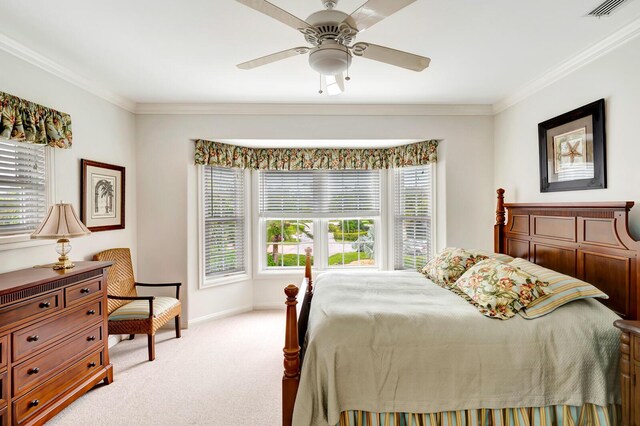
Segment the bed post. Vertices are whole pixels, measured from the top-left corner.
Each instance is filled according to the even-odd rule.
[[[497,191],[496,223],[494,227],[494,252],[499,253],[505,253],[504,240],[505,217],[504,196],[505,190],[500,187]]]
[[[313,294],[312,264],[312,249],[308,247],[305,249],[306,257],[304,284],[306,288],[301,307],[299,312],[300,312],[298,319],[298,341],[301,347],[300,358],[301,366],[304,358],[305,338],[307,331],[309,316]]]
[[[305,272],[305,277],[307,281],[306,293],[313,293],[312,274],[312,255],[311,257],[312,250],[309,246],[305,250],[306,257]]]
[[[298,288],[294,285],[289,285],[284,290],[287,297],[286,303],[286,322],[285,345],[283,350],[284,356],[284,375],[282,381],[282,404],[283,426],[291,426],[294,406],[296,396],[300,377],[300,348],[298,338],[297,311],[296,311]]]

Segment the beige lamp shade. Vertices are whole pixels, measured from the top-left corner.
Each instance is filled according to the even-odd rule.
[[[87,235],[91,233],[85,225],[81,222],[71,204],[63,203],[53,205],[49,208],[48,212],[43,221],[31,236],[32,239],[58,239],[76,237]]]

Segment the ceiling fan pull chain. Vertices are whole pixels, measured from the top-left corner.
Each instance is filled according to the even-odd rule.
[[[346,65],[347,63],[346,74],[345,81],[350,81],[349,70],[349,64],[350,66],[349,57],[349,51],[347,48],[346,53],[347,58]]]
[[[322,74],[319,74],[319,88],[320,86],[318,93],[321,94],[323,93],[322,86]]]

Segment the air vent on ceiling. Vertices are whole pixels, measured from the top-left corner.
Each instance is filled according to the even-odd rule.
[[[597,17],[607,16],[611,15],[614,11],[629,0],[606,0],[599,5],[590,12],[589,11],[588,16]]]

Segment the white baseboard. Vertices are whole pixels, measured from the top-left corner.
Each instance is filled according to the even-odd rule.
[[[283,303],[278,303],[280,304],[265,304],[253,305],[253,310],[285,310],[287,306]]]
[[[191,325],[211,320],[219,319],[252,311],[254,306],[248,305],[243,307],[231,309],[214,313],[199,317],[191,319],[189,319],[189,325]]]

